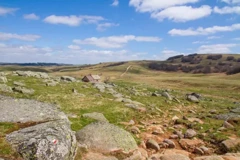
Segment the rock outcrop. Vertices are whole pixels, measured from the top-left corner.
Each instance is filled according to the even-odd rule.
[[[134,139],[130,133],[112,124],[104,122],[95,122],[88,125],[76,133],[76,136],[78,143],[86,145],[91,150],[103,153],[109,153],[116,150],[122,150],[126,152],[137,149],[137,145]]]
[[[45,159],[52,160],[58,159],[65,160],[70,160],[74,159],[75,154],[77,145],[76,141],[75,132],[71,131],[70,127],[70,123],[68,119],[64,113],[60,111],[53,105],[32,100],[22,99],[15,99],[8,97],[0,96],[0,122],[24,123],[27,127],[11,133],[6,136],[6,139],[15,150],[20,154],[23,159],[30,160],[28,159],[41,160]]]

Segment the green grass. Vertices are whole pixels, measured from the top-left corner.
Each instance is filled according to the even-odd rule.
[[[214,141],[219,142],[225,139],[230,135],[240,136],[240,125],[235,123],[235,129],[230,129],[220,133],[216,131],[223,125],[223,121],[214,119],[208,112],[215,109],[220,113],[227,113],[229,109],[235,107],[234,102],[240,102],[240,92],[239,75],[229,76],[212,74],[212,75],[195,74],[152,72],[141,66],[134,66],[134,61],[123,65],[106,68],[102,68],[103,64],[94,66],[92,70],[88,68],[84,71],[74,72],[66,72],[66,75],[75,75],[93,71],[98,72],[103,72],[104,76],[118,77],[110,80],[119,86],[115,90],[124,95],[129,97],[133,100],[143,103],[148,111],[145,114],[126,107],[123,102],[116,102],[111,94],[105,93],[101,93],[90,84],[81,82],[71,83],[60,82],[57,86],[51,87],[47,87],[44,82],[40,79],[30,77],[8,76],[8,86],[13,86],[13,81],[19,81],[25,83],[27,88],[31,88],[35,90],[34,95],[25,95],[18,93],[6,93],[0,92],[0,94],[21,98],[35,99],[41,101],[59,105],[61,110],[67,114],[76,115],[76,118],[68,118],[71,122],[71,127],[75,132],[94,121],[91,119],[82,117],[83,113],[98,112],[103,113],[109,122],[124,128],[125,126],[121,125],[120,122],[128,122],[133,119],[136,123],[147,120],[152,119],[162,122],[167,120],[171,126],[173,124],[172,117],[176,115],[180,118],[184,116],[189,117],[196,117],[203,120],[205,124],[191,123],[185,120],[181,120],[180,123],[186,126],[189,126],[197,130],[199,137],[208,142]],[[14,153],[4,139],[7,133],[18,129],[19,126],[9,123],[0,123],[0,156],[12,156]],[[150,94],[156,91],[161,92],[167,89],[171,89],[170,94],[180,100],[180,103],[168,100],[164,97],[154,97]],[[188,102],[185,98],[185,94],[193,92],[200,93],[203,97],[199,104]],[[129,65],[133,65],[133,69],[128,72],[125,76],[121,77],[117,76],[124,72]],[[80,93],[85,95],[85,97],[81,97],[72,93],[73,87]],[[134,90],[145,95],[138,96],[133,94]],[[172,110],[175,109],[180,109],[181,113]],[[140,139],[135,136],[136,141],[140,143]],[[205,137],[201,137],[202,133],[207,133]],[[197,113],[190,113],[189,110],[193,110]],[[82,87],[86,85],[88,88]]]

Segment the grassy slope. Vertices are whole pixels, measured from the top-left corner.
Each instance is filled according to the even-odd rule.
[[[145,67],[148,62],[142,61],[140,62],[129,62],[122,65],[111,67],[103,67],[109,64],[102,64],[86,67],[80,70],[69,72],[55,72],[50,74],[57,76],[67,75],[79,78],[87,74],[102,74],[102,79],[109,79],[119,86],[117,90],[125,95],[129,96],[134,100],[141,102],[146,105],[148,112],[143,114],[130,109],[126,108],[123,103],[113,101],[114,98],[109,94],[105,93],[100,97],[94,95],[99,94],[98,90],[92,88],[90,84],[82,83],[61,83],[54,87],[46,87],[44,83],[40,80],[35,78],[28,78],[12,76],[8,76],[9,81],[8,85],[12,86],[14,81],[23,81],[30,88],[32,88],[36,91],[34,95],[28,96],[20,94],[6,94],[19,98],[27,98],[36,99],[41,101],[59,104],[61,108],[66,114],[74,114],[78,116],[77,118],[70,118],[73,130],[78,130],[93,121],[80,116],[84,113],[93,112],[102,112],[110,122],[121,126],[119,122],[128,121],[132,119],[139,123],[139,122],[153,117],[160,122],[171,119],[174,115],[183,116],[204,118],[205,124],[201,125],[198,124],[193,126],[201,133],[209,131],[209,134],[204,138],[208,141],[211,139],[221,140],[226,138],[226,136],[240,136],[240,126],[236,126],[236,130],[229,130],[223,133],[217,133],[216,130],[222,125],[222,121],[217,120],[207,117],[211,109],[217,109],[219,113],[225,113],[230,108],[236,107],[232,102],[240,102],[240,84],[239,82],[240,74],[228,76],[224,74],[211,74],[207,75],[201,74],[170,73],[153,71],[149,70]],[[162,89],[173,89],[172,95],[176,96],[181,102],[181,104],[167,101],[162,97],[136,96],[131,94],[128,89],[133,87],[141,92],[151,92]],[[15,124],[4,123],[0,123],[0,154],[9,157],[17,157],[4,140],[4,136],[8,133],[21,127]],[[196,92],[202,94],[206,99],[196,105],[185,100],[185,94],[191,92]],[[87,97],[79,97],[71,93],[72,88],[77,89],[79,93],[83,93]],[[133,67],[122,77],[119,76],[131,65]],[[174,112],[171,109],[182,109],[182,114]],[[198,112],[196,114],[187,112],[193,109]],[[161,109],[165,114],[155,110],[154,107]],[[83,88],[82,85],[88,85],[90,88]],[[49,71],[50,68],[43,68]]]

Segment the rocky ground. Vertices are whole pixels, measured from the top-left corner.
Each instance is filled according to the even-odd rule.
[[[169,89],[161,89],[149,88],[144,85],[139,85],[135,86],[123,83],[104,83],[86,84],[70,76],[52,77],[45,73],[16,71],[8,74],[0,73],[0,93],[6,96],[0,96],[0,127],[4,129],[0,133],[0,159],[64,159],[69,160],[73,159],[94,160],[187,160],[191,159],[196,160],[240,160],[240,139],[239,135],[240,123],[240,104],[236,102],[229,104],[233,107],[219,106],[227,102],[207,97],[198,93],[184,93]],[[4,151],[5,146],[10,145],[13,151]],[[213,104],[219,107],[212,107]]]

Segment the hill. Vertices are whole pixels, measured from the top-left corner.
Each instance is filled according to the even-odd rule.
[[[235,74],[240,72],[240,55],[236,54],[228,55],[230,54],[189,54],[191,55],[183,56],[185,55],[180,55],[168,58],[166,61],[160,62],[152,62],[147,66],[151,69],[155,70],[168,71],[172,72],[181,71],[187,73],[220,73]]]

